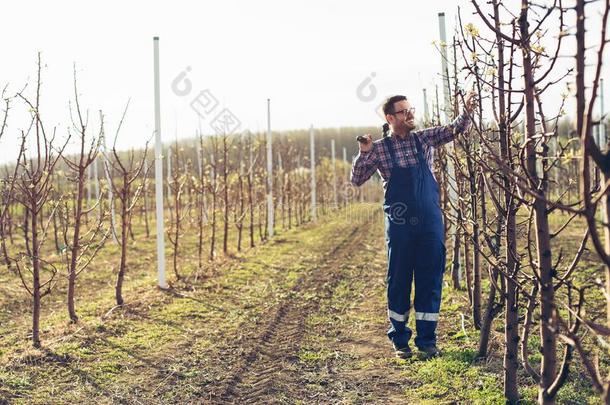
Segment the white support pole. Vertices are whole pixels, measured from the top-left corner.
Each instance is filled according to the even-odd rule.
[[[96,201],[99,201],[100,197],[100,187],[99,182],[98,165],[98,161],[97,157],[96,157],[92,164],[93,166],[93,173],[95,189]]]
[[[248,155],[249,167],[249,172],[252,173],[254,163],[253,152],[253,135],[249,131],[248,136],[248,151],[249,157]]]
[[[199,138],[200,134],[197,138],[196,145],[197,163],[199,176],[201,177],[203,173],[202,160],[202,153],[201,144],[199,140]]]
[[[111,175],[109,169],[108,163],[106,157],[105,159],[104,165],[106,178],[108,186],[108,199],[110,210],[110,218],[111,232],[113,240],[117,245],[119,242],[117,238],[116,227],[115,209]]]
[[[443,88],[444,104],[443,106],[446,123],[450,122],[451,116],[450,87],[450,82],[448,66],[448,62],[446,36],[445,16],[444,11],[440,13],[438,13],[439,23],[440,45],[441,55],[441,68],[442,66],[441,78],[443,81]]]
[[[440,104],[438,90],[438,84],[435,83],[435,98],[436,110],[435,112],[433,107],[433,114],[437,115],[436,116],[437,124],[439,124],[440,126],[441,121]]]
[[[110,218],[111,232],[113,240],[117,245],[119,243],[117,238],[116,231],[116,227],[115,212],[113,190],[109,164],[107,160],[107,150],[105,133],[102,131],[102,143],[104,162],[104,170],[108,186],[108,199],[110,210]],[[99,112],[101,125],[103,126],[103,115],[101,109]]]
[[[172,173],[172,167],[171,160],[172,156],[171,145],[168,145],[167,160],[167,190],[168,200],[171,201],[172,195],[171,187]]]
[[[268,227],[268,235],[270,238],[274,236],[274,220],[273,197],[273,175],[272,171],[273,167],[272,152],[272,136],[271,132],[270,111],[270,99],[267,99],[267,168],[267,184],[268,188],[267,199]]]
[[[240,169],[239,172],[240,177],[243,178],[243,177],[245,173],[245,158],[244,160],[245,135],[243,131],[239,136],[240,137],[239,154]]]
[[[451,103],[449,94],[450,90],[449,85],[449,68],[447,62],[447,39],[445,25],[445,13],[438,13],[438,22],[441,45],[441,65],[443,70],[441,77],[443,81],[443,93],[445,101],[443,108],[445,111],[444,118],[447,125],[451,119]],[[458,198],[455,171],[451,157],[447,157],[447,178],[448,182],[447,186],[449,193],[449,201],[451,201],[451,213],[454,218],[457,217],[456,207]],[[452,226],[451,221],[447,227],[447,237],[453,233],[454,246],[456,244],[459,237],[457,230],[457,226]],[[461,280],[460,256],[458,251],[454,251],[454,267],[458,271],[458,276]],[[454,155],[453,141],[446,144],[445,151],[448,155]],[[437,91],[437,99],[438,97],[438,89]]]
[[[154,87],[155,109],[155,185],[156,207],[157,252],[158,282],[159,287],[163,289],[168,288],[165,277],[165,259],[164,236],[164,218],[163,195],[163,151],[161,139],[160,95],[159,52],[159,38],[154,36]]]
[[[445,123],[449,123],[451,119],[451,107],[450,98],[449,75],[447,59],[446,29],[445,26],[445,16],[443,12],[438,14],[439,20],[439,26],[441,46],[441,59],[442,73],[441,77],[443,81],[444,105],[444,115]],[[455,179],[455,173],[452,159],[448,158],[447,161],[447,165],[449,181],[449,197],[452,202],[457,202],[457,187]],[[447,144],[447,154],[453,154],[454,150],[453,143],[451,142]]]
[[[282,160],[280,151],[278,149],[277,153],[277,157],[278,173],[277,172],[278,180],[278,185],[279,191],[278,189],[279,208],[280,212],[282,212],[281,210],[284,204],[284,198],[283,193],[284,181],[283,176],[284,176]],[[284,219],[282,216],[282,221],[284,221]],[[283,227],[284,223],[282,223]]]
[[[92,191],[92,186],[91,181],[92,183],[92,165],[90,164],[87,168],[87,201],[86,206],[89,207],[91,203]]]
[[[314,132],[313,125],[311,125],[310,130],[310,160],[311,182],[311,216],[312,220],[316,220],[317,216],[316,203],[317,199],[316,194],[316,186],[315,163],[315,145]]]
[[[333,178],[333,200],[334,204],[333,209],[337,209],[338,207],[338,203],[337,182],[336,165],[335,140],[331,138],[331,161],[333,173],[332,172]]]
[[[425,122],[428,123],[430,122],[430,118],[428,105],[427,98],[427,92],[425,88],[423,89],[423,93],[424,113],[424,117],[423,117]]]
[[[251,181],[253,179],[254,169],[254,165],[253,142],[253,134],[250,132],[248,132],[248,149],[249,157],[248,162],[249,160],[248,171],[248,177]],[[252,208],[258,205],[257,198],[257,193],[252,193]],[[253,219],[250,220],[254,221]],[[258,138],[258,133],[257,136]]]
[[[349,183],[349,163],[347,159],[347,152],[346,147],[343,147],[342,152],[343,150],[343,159],[345,167],[345,179],[344,183],[345,187],[344,194],[345,192],[344,203],[346,207],[348,203]]]
[[[215,184],[216,170],[215,168],[216,164],[216,157],[213,150],[210,153],[210,179],[210,184]],[[213,141],[216,142],[216,139]]]

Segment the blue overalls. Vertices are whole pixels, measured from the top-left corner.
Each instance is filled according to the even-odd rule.
[[[405,347],[412,334],[411,329],[406,326],[410,308],[411,285],[415,277],[415,294],[414,301],[417,337],[414,342],[419,349],[436,344],[436,329],[441,300],[442,282],[445,263],[444,229],[439,201],[439,190],[437,182],[424,158],[421,144],[416,135],[412,133],[417,149],[417,166],[399,168],[392,140],[389,136],[384,141],[390,153],[392,160],[391,174],[385,194],[384,207],[388,255],[387,291],[390,328],[387,335],[397,348]]]

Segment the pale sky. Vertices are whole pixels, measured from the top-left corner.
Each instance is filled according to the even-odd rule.
[[[314,127],[361,126],[382,125],[376,110],[386,95],[400,93],[408,96],[420,117],[423,113],[422,90],[426,86],[429,95],[434,94],[434,85],[439,83],[440,57],[432,43],[439,38],[437,12],[445,11],[448,37],[453,33],[457,7],[461,6],[466,21],[472,20],[472,7],[467,0],[454,1],[428,0],[424,2],[389,0],[375,1],[299,1],[259,0],[140,2],[116,1],[99,2],[58,0],[9,2],[3,5],[0,27],[2,63],[0,67],[0,88],[8,84],[8,95],[12,95],[29,81],[31,86],[26,93],[32,95],[36,71],[36,53],[41,50],[44,63],[41,114],[49,130],[55,125],[59,134],[65,134],[69,123],[68,103],[73,97],[73,63],[76,63],[82,108],[89,111],[92,131],[98,127],[98,109],[105,113],[108,136],[112,139],[125,104],[130,99],[127,117],[117,143],[121,148],[141,147],[152,134],[154,127],[153,70],[153,36],[160,36],[162,136],[164,141],[173,141],[177,130],[179,137],[193,136],[200,120],[189,104],[205,89],[217,99],[218,107],[202,116],[201,126],[204,133],[212,133],[211,120],[225,107],[241,121],[240,129],[261,130],[266,128],[266,99],[271,98],[272,129],[281,130]],[[14,99],[9,118],[9,128],[0,142],[0,163],[14,159],[19,131],[27,125],[27,110],[21,101]],[[187,78],[192,86],[187,95],[181,96],[172,91],[172,81],[188,68]],[[368,99],[356,96],[358,87],[368,77],[376,90]]]

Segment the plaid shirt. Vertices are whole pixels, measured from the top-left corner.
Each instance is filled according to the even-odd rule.
[[[433,173],[434,147],[439,147],[453,140],[456,134],[464,132],[471,123],[467,113],[458,116],[450,125],[434,127],[412,132],[403,139],[391,133],[390,141],[393,146],[399,166],[404,167],[417,165],[417,148],[412,136],[417,136],[422,146],[424,158]],[[360,186],[372,176],[377,169],[383,180],[383,188],[385,189],[390,176],[392,165],[392,159],[383,138],[373,142],[373,148],[367,152],[361,152],[354,160],[351,173],[351,183],[356,186]]]

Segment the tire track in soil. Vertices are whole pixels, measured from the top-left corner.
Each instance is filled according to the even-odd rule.
[[[341,279],[340,264],[356,250],[367,234],[366,230],[374,220],[378,219],[378,215],[374,215],[355,228],[318,262],[318,267],[307,272],[298,279],[285,300],[276,306],[266,317],[272,320],[262,329],[255,345],[246,351],[243,362],[236,369],[232,375],[225,379],[220,389],[214,391],[222,393],[211,398],[213,403],[278,403],[277,395],[282,392],[281,387],[299,383],[299,373],[296,367],[290,367],[298,362],[298,351],[305,332],[305,321],[309,315],[316,312],[320,302],[330,296]],[[302,293],[311,293],[315,291],[315,298],[305,300],[300,297]]]

